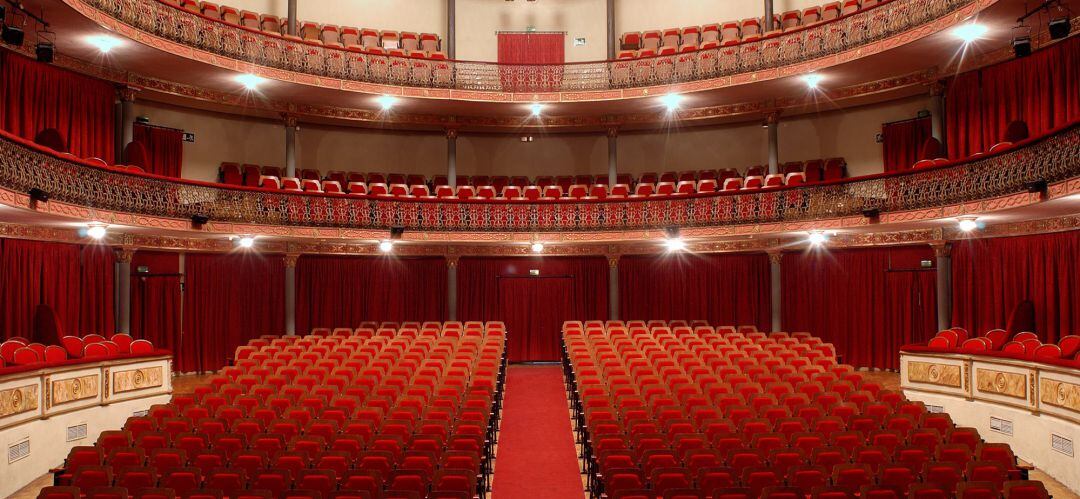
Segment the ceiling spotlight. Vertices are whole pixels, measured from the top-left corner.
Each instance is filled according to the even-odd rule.
[[[244,86],[247,90],[256,90],[259,85],[267,81],[266,78],[253,74],[242,74],[235,77],[235,80]]]
[[[809,88],[814,89],[818,88],[819,84],[825,79],[822,75],[814,73],[803,75],[801,79],[804,81]]]
[[[543,109],[543,105],[539,103],[533,103],[530,107],[531,112],[532,116],[536,117],[540,116]]]
[[[669,112],[677,110],[680,106],[682,101],[683,101],[684,97],[678,94],[667,94],[660,98],[662,102]]]
[[[670,238],[665,240],[664,245],[668,251],[681,251],[686,249],[687,245],[685,241],[681,238],[678,237],[674,238]]]
[[[813,231],[809,233],[808,238],[809,243],[813,245],[820,245],[826,242],[828,238],[823,232],[817,231]]]
[[[390,240],[384,240],[379,243],[379,250],[384,253],[390,253],[393,249],[393,242]]]
[[[93,223],[89,224],[86,232],[87,236],[88,236],[96,240],[101,240],[106,236],[107,232],[107,225],[99,223]]]
[[[103,53],[109,53],[114,48],[122,44],[119,38],[107,35],[96,35],[87,38],[87,42],[97,48]]]
[[[958,226],[959,229],[964,232],[970,232],[978,228],[978,224],[975,217],[967,217],[959,219]]]
[[[255,238],[251,236],[244,236],[237,239],[237,244],[242,248],[252,248],[255,242]]]
[[[953,29],[952,34],[966,44],[973,42],[983,37],[989,30],[985,25],[974,23],[968,23]]]
[[[377,102],[384,111],[390,110],[397,102],[397,98],[389,95],[383,95],[377,98]]]
[[[531,248],[532,252],[537,253],[542,253],[544,250],[544,244],[539,242],[536,242],[532,243]]]

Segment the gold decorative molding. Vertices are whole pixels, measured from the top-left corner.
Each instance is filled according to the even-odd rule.
[[[284,256],[284,263],[286,268],[296,268],[298,258],[301,256],[299,253],[286,253]]]
[[[913,361],[908,363],[908,381],[960,388],[962,385],[961,367],[958,365],[953,365]]]
[[[0,390],[0,418],[37,410],[39,406],[38,395],[39,397],[38,385],[36,384]]]
[[[1046,404],[1080,413],[1080,385],[1050,378],[1044,376],[1040,378],[1040,396],[1039,400],[1044,404]]]
[[[976,371],[976,387],[979,392],[997,394],[1023,399],[1026,399],[1028,395],[1027,382],[1027,375],[1021,374],[987,369],[979,368]]]
[[[92,398],[96,398],[100,393],[99,386],[99,376],[96,374],[60,380],[47,380],[47,388],[50,392],[48,402],[48,406],[50,407],[70,402]]]
[[[112,393],[121,393],[138,390],[163,386],[163,379],[162,366],[135,369],[120,371],[114,371],[112,375]]]
[[[122,263],[132,263],[134,255],[137,250],[136,248],[128,246],[123,246],[115,249],[116,261]]]

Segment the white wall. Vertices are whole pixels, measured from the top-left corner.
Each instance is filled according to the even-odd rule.
[[[502,0],[457,0],[457,58],[466,60],[495,61],[498,57],[496,31],[523,31],[530,27],[540,31],[566,31],[565,60],[569,62],[599,60],[606,58],[606,2],[602,0],[565,0],[517,1],[509,2]],[[585,46],[573,46],[574,38],[586,38]]]

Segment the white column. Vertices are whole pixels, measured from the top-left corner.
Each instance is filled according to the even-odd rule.
[[[129,159],[122,157],[124,148],[133,141],[133,127],[135,118],[134,103],[136,94],[138,89],[131,87],[121,87],[119,90],[121,114],[120,113],[121,127],[121,137],[120,150],[116,156],[115,160],[118,164]]]
[[[116,249],[117,275],[117,291],[115,295],[118,299],[116,308],[117,312],[115,324],[115,329],[121,333],[130,333],[131,301],[131,293],[130,289],[131,279],[131,263],[135,252],[135,248],[127,247],[121,247]]]
[[[287,177],[296,177],[296,145],[298,124],[298,120],[296,116],[289,114],[282,114],[285,124],[285,168]]]
[[[619,306],[619,274],[618,269],[619,255],[608,255],[609,271],[609,298],[609,320],[618,320],[620,311]]]
[[[782,331],[782,302],[781,298],[782,294],[781,289],[782,285],[781,272],[782,252],[778,250],[768,251],[770,263],[770,288],[771,318],[772,332]]]
[[[952,291],[951,282],[951,246],[947,241],[931,243],[936,259],[936,297],[938,330],[950,329],[952,323],[951,314]]]
[[[768,141],[768,174],[774,174],[779,173],[778,140],[778,124],[779,112],[773,112],[766,115],[766,125]]]
[[[447,271],[447,317],[449,321],[457,321],[457,271],[459,258],[453,254],[446,257]]]
[[[299,254],[293,253],[287,253],[284,258],[285,270],[285,307],[284,311],[285,321],[285,335],[291,336],[296,335],[296,286],[295,277],[296,265]]]
[[[457,165],[457,149],[456,144],[458,133],[456,129],[446,129],[447,147],[447,171],[448,183],[450,187],[456,189]]]
[[[297,0],[288,0],[287,23],[288,21],[287,34],[295,36],[297,35]]]
[[[607,137],[608,145],[608,183],[609,189],[617,183],[618,174],[617,155],[617,148],[618,128],[612,127],[608,129]]]
[[[931,135],[944,145],[945,141],[944,130],[944,96],[945,86],[940,82],[934,82],[930,87],[930,101],[929,106],[930,108],[932,128]]]
[[[447,31],[445,43],[445,49],[448,59],[456,59],[456,0],[447,0]]]

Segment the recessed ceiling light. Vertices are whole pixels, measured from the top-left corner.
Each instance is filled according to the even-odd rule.
[[[957,27],[952,30],[952,34],[961,40],[966,44],[970,43],[983,37],[989,30],[987,26],[976,23],[968,23]]]
[[[235,80],[243,85],[247,90],[255,90],[261,84],[267,81],[267,79],[254,74],[242,74],[235,77]]]
[[[808,241],[813,245],[821,245],[827,241],[827,236],[823,233],[819,231],[811,231],[808,236]]]
[[[122,44],[121,39],[107,35],[95,35],[87,38],[87,42],[97,48],[103,53],[109,53],[114,48]]]
[[[665,246],[668,251],[680,251],[685,250],[687,246],[685,241],[682,238],[676,237],[672,238],[665,239]]]
[[[531,246],[531,248],[532,252],[537,253],[542,253],[544,250],[544,244],[539,242],[534,242]]]
[[[107,232],[107,225],[98,223],[88,224],[87,235],[96,240],[101,240],[106,236]]]
[[[377,101],[383,110],[390,110],[397,102],[397,98],[389,95],[383,95],[379,97],[378,96]]]
[[[530,107],[531,112],[532,116],[536,117],[540,116],[543,109],[543,105],[539,103],[533,103]]]
[[[251,236],[244,236],[237,239],[237,244],[242,248],[252,248],[255,242],[255,238]]]
[[[393,242],[390,240],[384,240],[379,243],[379,250],[384,253],[390,253],[393,249]]]
[[[802,79],[806,84],[809,88],[814,89],[818,88],[819,84],[825,79],[822,75],[814,73],[803,75]]]
[[[967,217],[959,219],[958,226],[959,229],[964,232],[970,232],[978,228],[978,224],[975,217]]]
[[[679,94],[676,94],[667,94],[660,98],[662,102],[668,111],[673,111],[679,108],[684,97]]]

